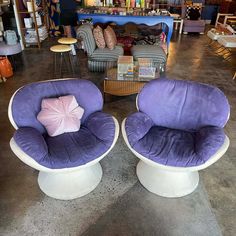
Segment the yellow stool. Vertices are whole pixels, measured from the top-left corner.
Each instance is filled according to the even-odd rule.
[[[55,75],[57,71],[57,56],[60,55],[59,72],[60,70],[60,79],[62,76],[62,68],[64,64],[66,64],[69,72],[72,71],[72,74],[74,74],[74,69],[72,64],[70,55],[71,49],[72,48],[68,45],[65,45],[61,44],[59,45],[55,45],[51,47],[50,48],[50,52],[51,50],[54,54],[54,65],[53,74]],[[67,59],[66,57],[68,57],[68,61]],[[69,59],[69,64],[68,62]]]
[[[69,37],[62,37],[64,38],[60,38],[58,41],[58,43],[68,45],[70,45],[72,53],[72,55],[76,55],[76,51],[74,45],[76,42],[77,44],[77,39]]]

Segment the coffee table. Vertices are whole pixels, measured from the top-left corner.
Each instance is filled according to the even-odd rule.
[[[153,79],[154,78],[141,78],[139,77],[137,72],[136,71],[132,77],[126,77],[122,80],[118,80],[117,75],[117,68],[111,68],[106,70],[106,77],[104,80],[103,85],[104,93],[119,96],[125,96],[139,93],[139,92],[145,84],[149,81]],[[159,78],[159,70],[156,74],[155,78]]]

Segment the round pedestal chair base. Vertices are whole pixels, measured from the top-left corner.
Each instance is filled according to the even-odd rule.
[[[94,190],[101,180],[102,176],[102,168],[100,164],[99,162],[94,165],[70,172],[60,173],[39,172],[38,181],[40,189],[47,195],[54,198],[61,200],[69,200],[84,196],[93,190]]]
[[[191,193],[195,190],[198,185],[199,179],[199,175],[197,171],[189,172],[184,172],[165,170],[159,168],[161,167],[155,167],[147,164],[141,160],[140,160],[137,166],[136,172],[139,180],[144,187],[151,192],[160,196],[172,198],[185,196]]]

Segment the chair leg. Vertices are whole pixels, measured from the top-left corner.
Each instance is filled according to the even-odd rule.
[[[0,83],[5,82],[8,80],[4,77],[3,78],[0,74]]]
[[[62,76],[62,67],[63,57],[63,53],[60,53],[60,79]]]
[[[63,173],[44,172],[40,171],[38,178],[38,183],[41,190],[47,195],[53,198],[61,200],[71,200],[85,195],[95,189],[101,180],[102,176],[102,169],[100,163],[97,163],[89,167],[85,167],[75,171],[61,172]]]
[[[75,75],[74,70],[74,68],[72,60],[70,53],[68,53],[69,61],[70,68],[72,72],[73,77]],[[73,46],[74,46],[74,45],[73,44]]]
[[[16,69],[16,64],[15,60],[14,55],[10,55],[9,57],[8,55],[8,58],[12,66],[14,72]]]
[[[53,53],[53,78],[57,77],[56,76],[56,72],[57,66],[56,68],[57,62],[57,57],[56,53]]]
[[[232,79],[234,80],[236,77],[236,71]]]
[[[198,171],[174,171],[161,169],[160,167],[155,167],[148,164],[141,160],[140,160],[137,166],[136,171],[139,180],[142,185],[149,191],[160,196],[172,198],[185,196],[193,192],[197,188],[199,181],[199,176]]]
[[[74,57],[76,54],[75,45],[73,44],[70,45],[71,49],[71,52]]]
[[[217,55],[218,53],[222,53],[225,49],[225,47],[224,46],[220,46],[216,51]]]

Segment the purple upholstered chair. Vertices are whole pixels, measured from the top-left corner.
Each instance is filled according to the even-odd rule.
[[[109,114],[102,112],[103,104],[103,99],[100,91],[92,82],[80,79],[65,79],[61,80],[46,81],[29,84],[17,90],[10,100],[9,109],[9,119],[16,130],[10,144],[12,150],[18,158],[31,167],[39,170],[38,182],[42,191],[49,196],[57,199],[66,200],[80,197],[92,191],[99,183],[102,177],[102,169],[99,161],[106,156],[113,147],[118,137],[119,127],[117,120]],[[79,132],[66,133],[53,137],[49,137],[45,129],[37,119],[37,115],[41,109],[41,102],[43,98],[53,98],[70,94],[74,95],[79,105],[84,108],[84,114],[81,120],[81,126]]]
[[[150,191],[161,196],[168,197],[180,197],[191,193],[197,187],[199,180],[198,170],[204,169],[218,160],[226,151],[229,145],[229,139],[225,134],[223,129],[229,118],[230,108],[227,100],[225,96],[218,88],[204,84],[193,82],[177,80],[157,79],[146,84],[138,95],[137,100],[137,106],[138,112],[132,114],[125,119],[122,124],[122,131],[124,139],[130,149],[140,160],[137,166],[137,175],[142,185]]]

